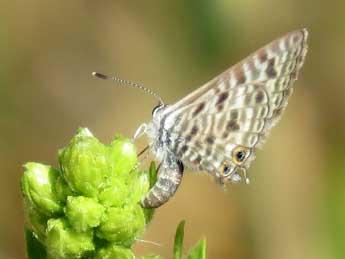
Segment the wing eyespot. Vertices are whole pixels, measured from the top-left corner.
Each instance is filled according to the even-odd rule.
[[[232,171],[230,170],[231,168],[226,161],[223,161],[220,167],[220,171],[223,177],[224,175],[225,177]]]
[[[246,159],[249,155],[249,149],[245,147],[241,146],[239,146],[235,148],[232,153],[232,158],[233,162],[237,165],[241,165]]]

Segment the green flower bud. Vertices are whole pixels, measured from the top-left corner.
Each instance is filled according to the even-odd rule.
[[[67,197],[73,194],[71,189],[70,189],[68,185],[64,179],[62,175],[61,175],[56,179],[55,186],[55,192],[58,199],[64,203],[66,202]]]
[[[84,232],[77,232],[71,228],[66,220],[62,218],[52,219],[48,220],[47,227],[47,239],[46,243],[48,252],[51,258],[58,259],[62,259],[79,258],[87,253],[95,250],[93,242],[93,235],[92,231]]]
[[[155,181],[155,169],[152,165],[149,174],[136,170],[137,159],[136,148],[130,140],[118,136],[110,145],[103,145],[86,129],[80,129],[67,147],[59,151],[59,161],[61,168],[61,172],[49,166],[36,163],[29,163],[25,165],[25,172],[22,178],[21,184],[24,197],[29,226],[51,259],[104,258],[135,259],[134,255],[130,248],[143,232],[146,224],[151,218],[154,210],[145,210],[140,207],[139,202]],[[157,259],[161,257],[147,256],[140,259]]]
[[[108,208],[103,217],[100,225],[97,230],[96,235],[100,238],[118,244],[118,245],[129,246],[133,243],[136,238],[141,235],[145,227],[145,217],[142,208],[137,204],[133,204],[135,205],[130,205],[123,208]]]
[[[109,245],[109,246],[102,248],[98,251],[93,259],[135,259],[135,257],[133,253],[130,249],[125,248],[114,245]]]
[[[42,243],[44,243],[46,238],[46,229],[48,217],[45,216],[30,206],[25,206],[26,208],[26,215],[29,226],[36,238]]]
[[[100,193],[98,198],[99,198],[100,203],[104,206],[109,207],[113,206],[114,207],[122,207],[125,203],[128,196],[128,191],[127,186],[123,180],[117,179],[113,179],[111,184],[110,186],[103,189]]]
[[[136,171],[132,171],[129,175],[128,179],[124,180],[125,179],[113,179],[109,187],[104,188],[99,195],[99,200],[101,204],[107,207],[122,207],[127,204],[134,204],[138,203],[141,199],[147,192],[149,188],[149,182],[148,175],[145,173]]]
[[[67,205],[66,203],[65,213],[70,223],[76,231],[80,232],[84,232],[90,229],[99,225],[104,211],[104,207],[94,200],[94,199],[81,196],[76,197],[70,196],[67,199]]]
[[[44,215],[51,216],[55,214],[62,213],[62,207],[56,194],[54,188],[55,182],[59,175],[59,171],[49,166],[37,163],[30,162],[24,165],[25,169],[26,169],[23,176],[21,180],[21,184],[22,192],[26,200],[27,205],[31,206]]]
[[[149,177],[147,173],[137,171],[133,171],[130,175],[130,178],[128,179],[127,188],[128,193],[127,198],[128,203],[139,203],[143,196],[146,194],[150,187],[150,184]]]
[[[139,193],[143,187],[141,186],[137,186],[138,179],[138,174],[134,174],[133,170],[137,162],[136,150],[134,144],[127,139],[121,137],[117,137],[111,144],[108,148],[108,160],[110,175],[110,177],[107,182],[107,186],[103,188],[99,195],[99,199],[102,204],[107,207],[112,206],[117,207],[121,207],[128,203],[133,203],[133,200],[131,197],[136,194],[138,196],[138,189],[133,193],[134,188],[130,187],[135,184],[139,189]],[[138,203],[139,199],[134,202],[134,203]]]
[[[72,190],[75,192],[82,194],[89,197],[96,197],[100,188],[104,187],[106,178],[109,172],[106,157],[106,147],[102,144],[86,129],[80,129],[77,134],[72,140],[69,146],[59,152],[59,159],[64,177]]]
[[[111,173],[113,177],[117,178],[123,176],[128,177],[129,172],[131,172],[137,163],[137,158],[136,149],[133,143],[129,140],[121,137],[117,137],[110,145],[108,149],[108,157]]]

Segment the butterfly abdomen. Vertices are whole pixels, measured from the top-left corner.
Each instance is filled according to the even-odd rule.
[[[174,194],[181,183],[184,169],[183,163],[173,156],[171,157],[165,157],[160,168],[159,176],[156,183],[150,190],[141,202],[141,205],[146,208],[156,208],[167,202]]]

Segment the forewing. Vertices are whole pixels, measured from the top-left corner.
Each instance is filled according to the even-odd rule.
[[[231,160],[232,151],[239,146],[245,147],[252,151],[262,143],[270,129],[280,117],[292,92],[292,84],[297,78],[298,73],[303,64],[307,51],[307,29],[292,32],[272,42],[232,67],[170,107],[165,111],[166,121],[165,127],[169,128],[173,134],[178,135],[178,140],[173,149],[182,160],[191,162],[199,169],[211,171],[217,167],[225,160]],[[244,166],[248,166],[252,159],[248,158]]]

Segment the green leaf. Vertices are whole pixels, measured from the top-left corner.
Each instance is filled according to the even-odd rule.
[[[45,248],[43,244],[41,244],[30,229],[26,228],[25,227],[25,232],[26,246],[26,250],[28,259],[47,259],[47,253]]]
[[[157,180],[157,170],[156,166],[154,162],[151,162],[149,170],[149,176],[150,188],[152,188],[156,182]]]
[[[174,259],[182,259],[183,244],[184,234],[184,230],[185,222],[184,220],[179,223],[179,224],[176,231],[174,245]]]
[[[156,166],[154,162],[151,162],[148,174],[149,176],[149,183],[151,189],[157,181],[157,171]],[[152,220],[154,213],[155,210],[151,208],[152,209],[144,209],[146,221],[146,225],[147,224]]]
[[[205,259],[206,257],[206,240],[205,238],[201,240],[190,250],[189,256],[188,254],[188,259]]]

